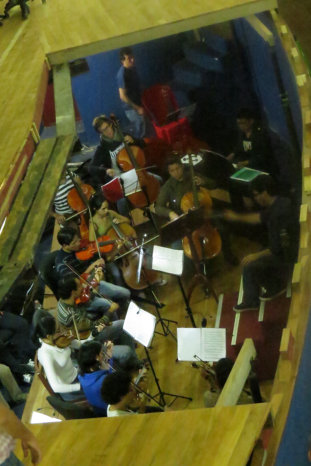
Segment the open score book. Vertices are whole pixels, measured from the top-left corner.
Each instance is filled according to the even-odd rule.
[[[200,359],[207,362],[215,362],[222,358],[226,357],[226,329],[212,328],[177,328],[177,356],[179,361],[196,361]]]

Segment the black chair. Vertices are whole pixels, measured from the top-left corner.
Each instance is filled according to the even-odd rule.
[[[41,262],[39,269],[39,273],[42,279],[46,285],[50,288],[57,299],[58,299],[57,287],[57,283],[58,281],[55,266],[55,261],[58,251],[53,251],[46,255],[42,261]]]
[[[59,397],[55,396],[48,396],[46,399],[53,408],[67,420],[92,418],[96,417],[93,411],[89,405],[85,402],[84,404],[79,404],[68,401],[62,401]]]

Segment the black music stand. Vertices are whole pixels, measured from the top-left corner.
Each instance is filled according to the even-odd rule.
[[[186,309],[193,327],[197,327],[196,326],[190,304],[191,295],[198,284],[202,284],[209,290],[210,290],[217,303],[218,299],[210,280],[206,276],[202,274],[200,267],[200,262],[192,237],[192,232],[202,226],[205,222],[204,215],[204,210],[203,206],[198,208],[190,209],[187,213],[180,216],[176,219],[169,222],[162,226],[160,230],[161,243],[163,246],[167,246],[176,241],[186,236],[188,238],[192,256],[196,271],[196,273],[190,282],[188,293],[188,297],[185,293],[180,277],[178,277],[179,285],[186,305]]]

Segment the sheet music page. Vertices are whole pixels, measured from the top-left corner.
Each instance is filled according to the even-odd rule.
[[[201,341],[201,328],[177,328],[177,356],[178,360],[183,361],[194,361],[198,360],[193,355],[200,355]]]
[[[133,337],[137,342],[141,343],[144,347],[149,347],[153,337],[156,323],[156,317],[150,313],[142,309],[135,303],[131,301],[128,308],[123,327],[123,330]]]
[[[222,328],[202,328],[201,339],[201,346],[199,355],[202,360],[210,362],[215,362],[222,358],[226,357],[226,329]]]
[[[128,171],[121,174],[120,177],[123,181],[123,185],[124,195],[127,196],[136,192],[140,192],[141,190],[137,174],[135,169],[133,169]]]
[[[155,245],[153,248],[152,261],[152,269],[158,271],[176,275],[182,275],[184,258],[184,254],[183,251],[164,247]]]

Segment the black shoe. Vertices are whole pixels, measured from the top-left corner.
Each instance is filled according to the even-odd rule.
[[[265,301],[270,301],[285,293],[287,290],[287,288],[286,287],[276,290],[270,290],[263,288],[264,291],[263,292],[259,298],[262,301],[267,302]]]
[[[239,304],[236,304],[233,308],[234,311],[238,313],[240,313],[246,311],[258,310],[259,308],[259,303],[257,304],[251,304],[243,303],[243,302]]]

